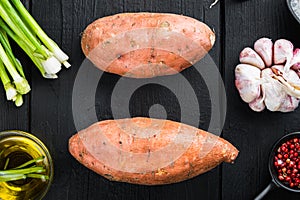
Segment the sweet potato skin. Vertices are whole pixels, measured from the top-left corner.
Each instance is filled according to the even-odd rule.
[[[78,161],[90,169],[110,180],[145,185],[156,185],[169,184],[183,181],[189,179],[212,169],[222,162],[233,162],[238,154],[238,150],[231,144],[225,140],[205,131],[183,124],[173,121],[138,117],[140,118],[101,121],[79,132],[70,138],[69,143],[69,151]],[[175,150],[182,148],[182,152],[180,156],[172,158],[170,163],[162,167],[153,168],[163,162],[163,158],[168,158],[174,156],[171,151],[160,154],[155,154],[158,150],[168,147],[172,142],[174,146],[170,148]],[[131,160],[131,156],[120,158],[128,152],[136,154],[148,154],[149,162],[138,158]],[[116,147],[116,157],[111,153],[112,147]],[[102,134],[106,139],[101,138]],[[138,137],[134,133],[139,133]],[[174,139],[178,136],[178,140]]]
[[[215,35],[211,29],[205,24],[195,19],[181,15],[161,13],[123,13],[98,19],[89,25],[85,30],[82,36],[81,46],[84,53],[97,67],[104,71],[124,76],[136,78],[149,78],[159,76],[174,74],[186,69],[206,55],[213,45],[215,41]]]

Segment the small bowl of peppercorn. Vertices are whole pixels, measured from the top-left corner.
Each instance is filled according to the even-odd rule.
[[[300,192],[300,133],[292,133],[282,138],[278,144],[275,149],[275,155],[273,156],[273,160],[272,173],[275,173],[277,177],[276,177],[279,182],[285,187],[290,190],[295,190],[295,192]]]
[[[257,200],[262,199],[268,192],[278,187],[280,187],[292,192],[300,192],[300,132],[294,132],[284,136],[277,141],[274,145],[270,154],[269,159],[269,171],[272,177],[272,182],[254,199]]]

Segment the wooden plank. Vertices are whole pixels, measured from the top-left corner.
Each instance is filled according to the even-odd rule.
[[[221,48],[221,39],[220,35],[221,31],[221,20],[220,22],[221,8],[219,3],[211,9],[209,8],[212,2],[211,0],[199,1],[187,0],[189,1],[182,1],[183,7],[183,12],[185,15],[193,17],[199,20],[204,22],[214,30],[216,35],[216,41],[214,46],[209,53],[209,55],[213,60],[220,71],[222,71],[221,58],[220,60]],[[179,191],[185,191],[186,197],[177,199],[220,199],[221,177],[221,167],[219,166],[213,170],[194,179],[186,183],[186,189],[184,190],[183,188]],[[191,80],[191,84],[195,84],[194,87],[196,92],[199,96],[198,98],[200,105],[201,116],[200,119],[200,128],[207,130],[207,125],[211,116],[211,100],[212,100],[209,96],[207,88],[204,88],[206,84],[205,82],[198,82],[199,78],[195,76],[197,73],[190,72],[189,76],[189,80]],[[220,99],[219,103],[222,108],[222,101],[225,99]],[[217,81],[217,77],[210,77],[214,79]],[[177,192],[176,196],[180,196]],[[218,103],[217,101],[212,103]],[[215,118],[210,120],[216,120]]]
[[[1,116],[0,121],[0,129],[1,131],[8,130],[16,130],[29,131],[29,95],[24,96],[24,103],[22,107],[18,108],[17,108],[13,102],[9,101],[6,100],[5,91],[1,84],[0,92],[1,96],[0,101]],[[25,64],[30,62],[24,62],[22,58],[22,64]],[[18,56],[18,54],[14,54],[20,58],[22,56]],[[29,79],[29,76],[26,77]]]
[[[82,8],[78,1],[73,4],[73,0],[68,3],[64,3],[67,1],[38,1],[32,1],[32,13],[35,18],[48,35],[55,40],[70,57],[70,61],[73,65],[69,70],[64,69],[59,74],[59,79],[55,80],[47,80],[42,77],[36,69],[32,69],[32,81],[33,89],[31,99],[31,131],[35,134],[44,142],[51,152],[54,162],[55,174],[52,186],[45,199],[86,199],[87,195],[87,186],[89,172],[75,162],[68,153],[68,140],[70,136],[76,132],[73,124],[71,103],[73,82],[75,78],[76,72],[83,59],[80,48],[80,31],[84,28],[79,26],[77,8]],[[83,19],[84,13],[82,12],[81,18]]]
[[[67,146],[69,137],[76,132],[72,118],[72,88],[76,73],[84,58],[80,46],[80,34],[88,24],[97,18],[122,11],[123,6],[112,4],[108,1],[100,3],[97,1],[72,1],[66,2],[54,1],[33,1],[32,11],[34,16],[47,33],[60,44],[59,45],[70,55],[70,59],[73,65],[71,69],[61,72],[59,80],[43,80],[37,72],[33,71],[34,77],[33,84],[36,86],[32,94],[32,116],[31,121],[32,127],[32,131],[42,139],[49,148],[52,154],[55,164],[55,176],[53,184],[45,199],[119,199],[119,197],[125,198],[129,195],[139,197],[148,191],[139,188],[144,188],[130,185],[119,187],[87,169],[78,163],[68,152]],[[136,188],[135,190],[130,188]]]
[[[219,199],[219,168],[215,169],[215,170],[191,180],[181,183],[164,186],[149,187],[149,199],[199,199]],[[207,9],[210,4],[197,1],[181,1],[183,2],[175,1],[125,1],[124,6],[124,12],[137,12],[141,11],[158,12],[167,12],[187,15],[203,21],[205,17],[206,22],[211,24],[218,32],[219,28],[218,18],[214,17],[219,15],[219,7],[217,6],[212,10]],[[180,106],[173,95],[168,92],[167,88],[161,87],[157,85],[147,85],[134,92],[131,101],[131,116],[149,116],[148,112],[150,107],[155,104],[159,104],[163,106],[167,112],[167,118],[180,122]],[[210,110],[205,105],[210,104],[209,99],[207,99],[207,89],[198,71],[192,68],[182,73],[187,80],[189,80],[198,98],[201,102],[202,120],[205,121],[199,124],[203,128],[207,128],[208,119]],[[218,37],[216,44],[216,46],[211,54],[218,63],[220,61],[217,55],[220,48],[219,43],[220,41]],[[103,100],[103,95],[96,101],[99,102],[99,107],[106,107],[110,99]],[[176,91],[184,93],[185,89],[184,85],[178,83]],[[137,199],[127,194],[123,196],[121,192],[118,199]],[[105,85],[99,85],[100,90],[98,92],[104,95]],[[136,190],[134,186],[131,190],[130,194]],[[143,195],[140,199],[148,199],[148,198]],[[107,103],[100,103],[101,99]],[[123,186],[128,186],[128,184],[120,184]],[[158,81],[158,79],[154,79],[154,82]],[[208,12],[204,13],[205,8]],[[167,80],[167,77],[162,78]]]
[[[299,129],[298,123],[300,110],[287,114],[266,112],[256,113],[250,110],[246,103],[242,102],[234,85],[234,68],[238,63],[239,53],[244,47],[248,46],[253,47],[253,43],[259,38],[264,37],[269,37],[275,40],[279,38],[286,38],[294,42],[296,46],[300,46],[298,34],[300,27],[292,17],[287,8],[286,1],[262,1],[258,0],[244,1],[239,1],[229,0],[224,2],[225,6],[225,43],[223,44],[225,49],[224,55],[225,77],[225,82],[227,91],[228,103],[227,121],[224,129],[223,136],[237,146],[240,151],[240,154],[234,165],[224,165],[223,169],[222,192],[222,199],[253,199],[271,180],[268,170],[268,155],[274,142],[279,138],[285,134]],[[265,199],[288,199],[299,198],[299,195],[282,190],[278,190],[269,194]]]

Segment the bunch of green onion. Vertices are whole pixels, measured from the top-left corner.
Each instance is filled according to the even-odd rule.
[[[27,178],[36,178],[41,179],[44,181],[48,180],[49,178],[48,176],[43,174],[46,172],[46,171],[43,165],[40,164],[43,164],[44,157],[38,157],[40,158],[33,159],[15,168],[11,169],[7,169],[8,163],[9,163],[9,159],[7,159],[3,170],[0,170],[0,182],[6,182],[11,181],[24,180]]]
[[[65,54],[53,40],[48,37],[35,20],[25,8],[20,0],[0,0],[0,76],[6,92],[6,99],[14,101],[16,106],[21,106],[23,103],[22,95],[26,94],[31,90],[28,81],[27,81],[21,64],[18,59],[16,59],[11,48],[8,37],[15,41],[31,59],[41,73],[43,77],[53,79],[59,77],[56,75],[61,69],[62,64],[67,68],[71,66],[68,62],[69,57]]]

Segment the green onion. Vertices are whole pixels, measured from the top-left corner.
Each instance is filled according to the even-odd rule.
[[[46,172],[44,166],[35,166],[38,164],[42,162],[44,158],[45,157],[41,157],[29,161],[15,168],[11,169],[6,169],[8,165],[9,161],[9,159],[7,159],[5,165],[4,170],[0,170],[0,182],[14,181],[29,178],[36,178],[41,179],[44,181],[48,180],[49,178],[48,176],[44,174],[42,174]],[[33,165],[34,163],[35,165],[30,167],[30,165]]]
[[[36,47],[37,51],[43,55],[46,60],[49,56],[45,50],[41,45],[41,44],[37,39],[31,32],[24,23],[18,14],[12,6],[9,1],[10,0],[0,0],[1,4],[0,3],[1,13],[0,14],[3,19],[12,29],[15,33],[25,37]]]
[[[13,54],[12,50],[9,43],[6,33],[3,29],[0,29],[0,41],[4,46],[8,56],[9,56],[16,68],[21,75],[22,76],[25,78],[24,72],[21,64],[15,57]]]
[[[31,59],[33,62],[37,67],[43,76],[46,77],[47,74],[46,73],[43,66],[42,65],[41,55],[37,53],[34,52],[35,48],[29,43],[24,42],[20,37],[13,32],[11,30],[0,17],[0,27],[16,42]]]
[[[7,99],[14,101],[16,106],[21,106],[23,103],[23,98],[22,96],[30,91],[30,87],[24,73],[22,65],[14,55],[7,36],[8,36],[16,42],[29,57],[41,73],[43,77],[52,79],[57,78],[57,74],[61,69],[62,64],[67,68],[71,66],[68,62],[69,57],[64,53],[54,41],[50,38],[46,34],[26,9],[20,0],[0,0],[0,73],[0,77],[5,89]]]
[[[1,176],[0,174],[0,182],[15,181],[23,179],[26,179],[26,175],[22,174],[14,174],[10,175],[3,175]]]
[[[13,79],[14,81],[14,83],[18,92],[18,93],[22,94],[26,94],[30,91],[30,87],[26,79],[20,76],[18,72],[14,66],[11,60],[7,55],[2,45],[0,43],[0,58],[6,67],[7,70]]]
[[[6,70],[4,66],[4,65],[0,59],[0,72],[1,80],[2,82],[6,92],[6,96],[7,100],[11,100],[16,97],[17,93],[17,91],[14,86],[11,82],[11,81],[8,75],[7,74]]]
[[[28,179],[29,178],[33,178],[42,179],[43,183],[44,182],[49,179],[49,177],[45,175],[39,174],[35,174],[34,173],[26,175]]]
[[[8,24],[9,24],[10,27],[14,33],[19,35],[27,44],[31,44],[30,40],[27,37],[23,32],[19,30],[18,26],[16,26],[10,17],[6,12],[3,6],[2,7],[2,2],[0,2],[0,17]]]
[[[34,35],[25,24],[20,17],[16,11],[12,6],[9,1],[10,0],[0,0],[0,12],[4,12],[0,14],[0,15],[12,30],[22,38],[25,37],[36,47],[36,52],[37,52],[43,56],[43,60],[42,64],[44,67],[45,71],[49,74],[54,74],[58,73],[61,69],[61,64],[46,47],[44,47],[41,43]]]
[[[36,21],[30,14],[24,6],[20,0],[11,0],[12,4],[13,3],[17,10],[20,14],[23,17],[24,21],[28,23],[30,27],[39,38],[44,44],[54,55],[62,64],[64,64],[67,68],[71,66],[67,61],[69,58],[59,47],[54,41],[47,36],[47,35],[41,28]]]
[[[6,175],[22,174],[38,173],[40,173],[45,172],[43,168],[44,167],[28,167],[30,168],[20,169],[12,169],[1,171],[0,172],[0,177],[2,177]]]
[[[29,161],[13,169],[18,169],[26,167],[34,163],[39,163],[43,162],[44,158],[43,156],[38,158],[37,158]]]
[[[8,158],[5,163],[4,168],[4,170],[6,170],[10,159]]]
[[[14,98],[15,104],[18,108],[19,107],[22,105],[23,105],[23,98],[21,94],[17,94],[15,100]]]

